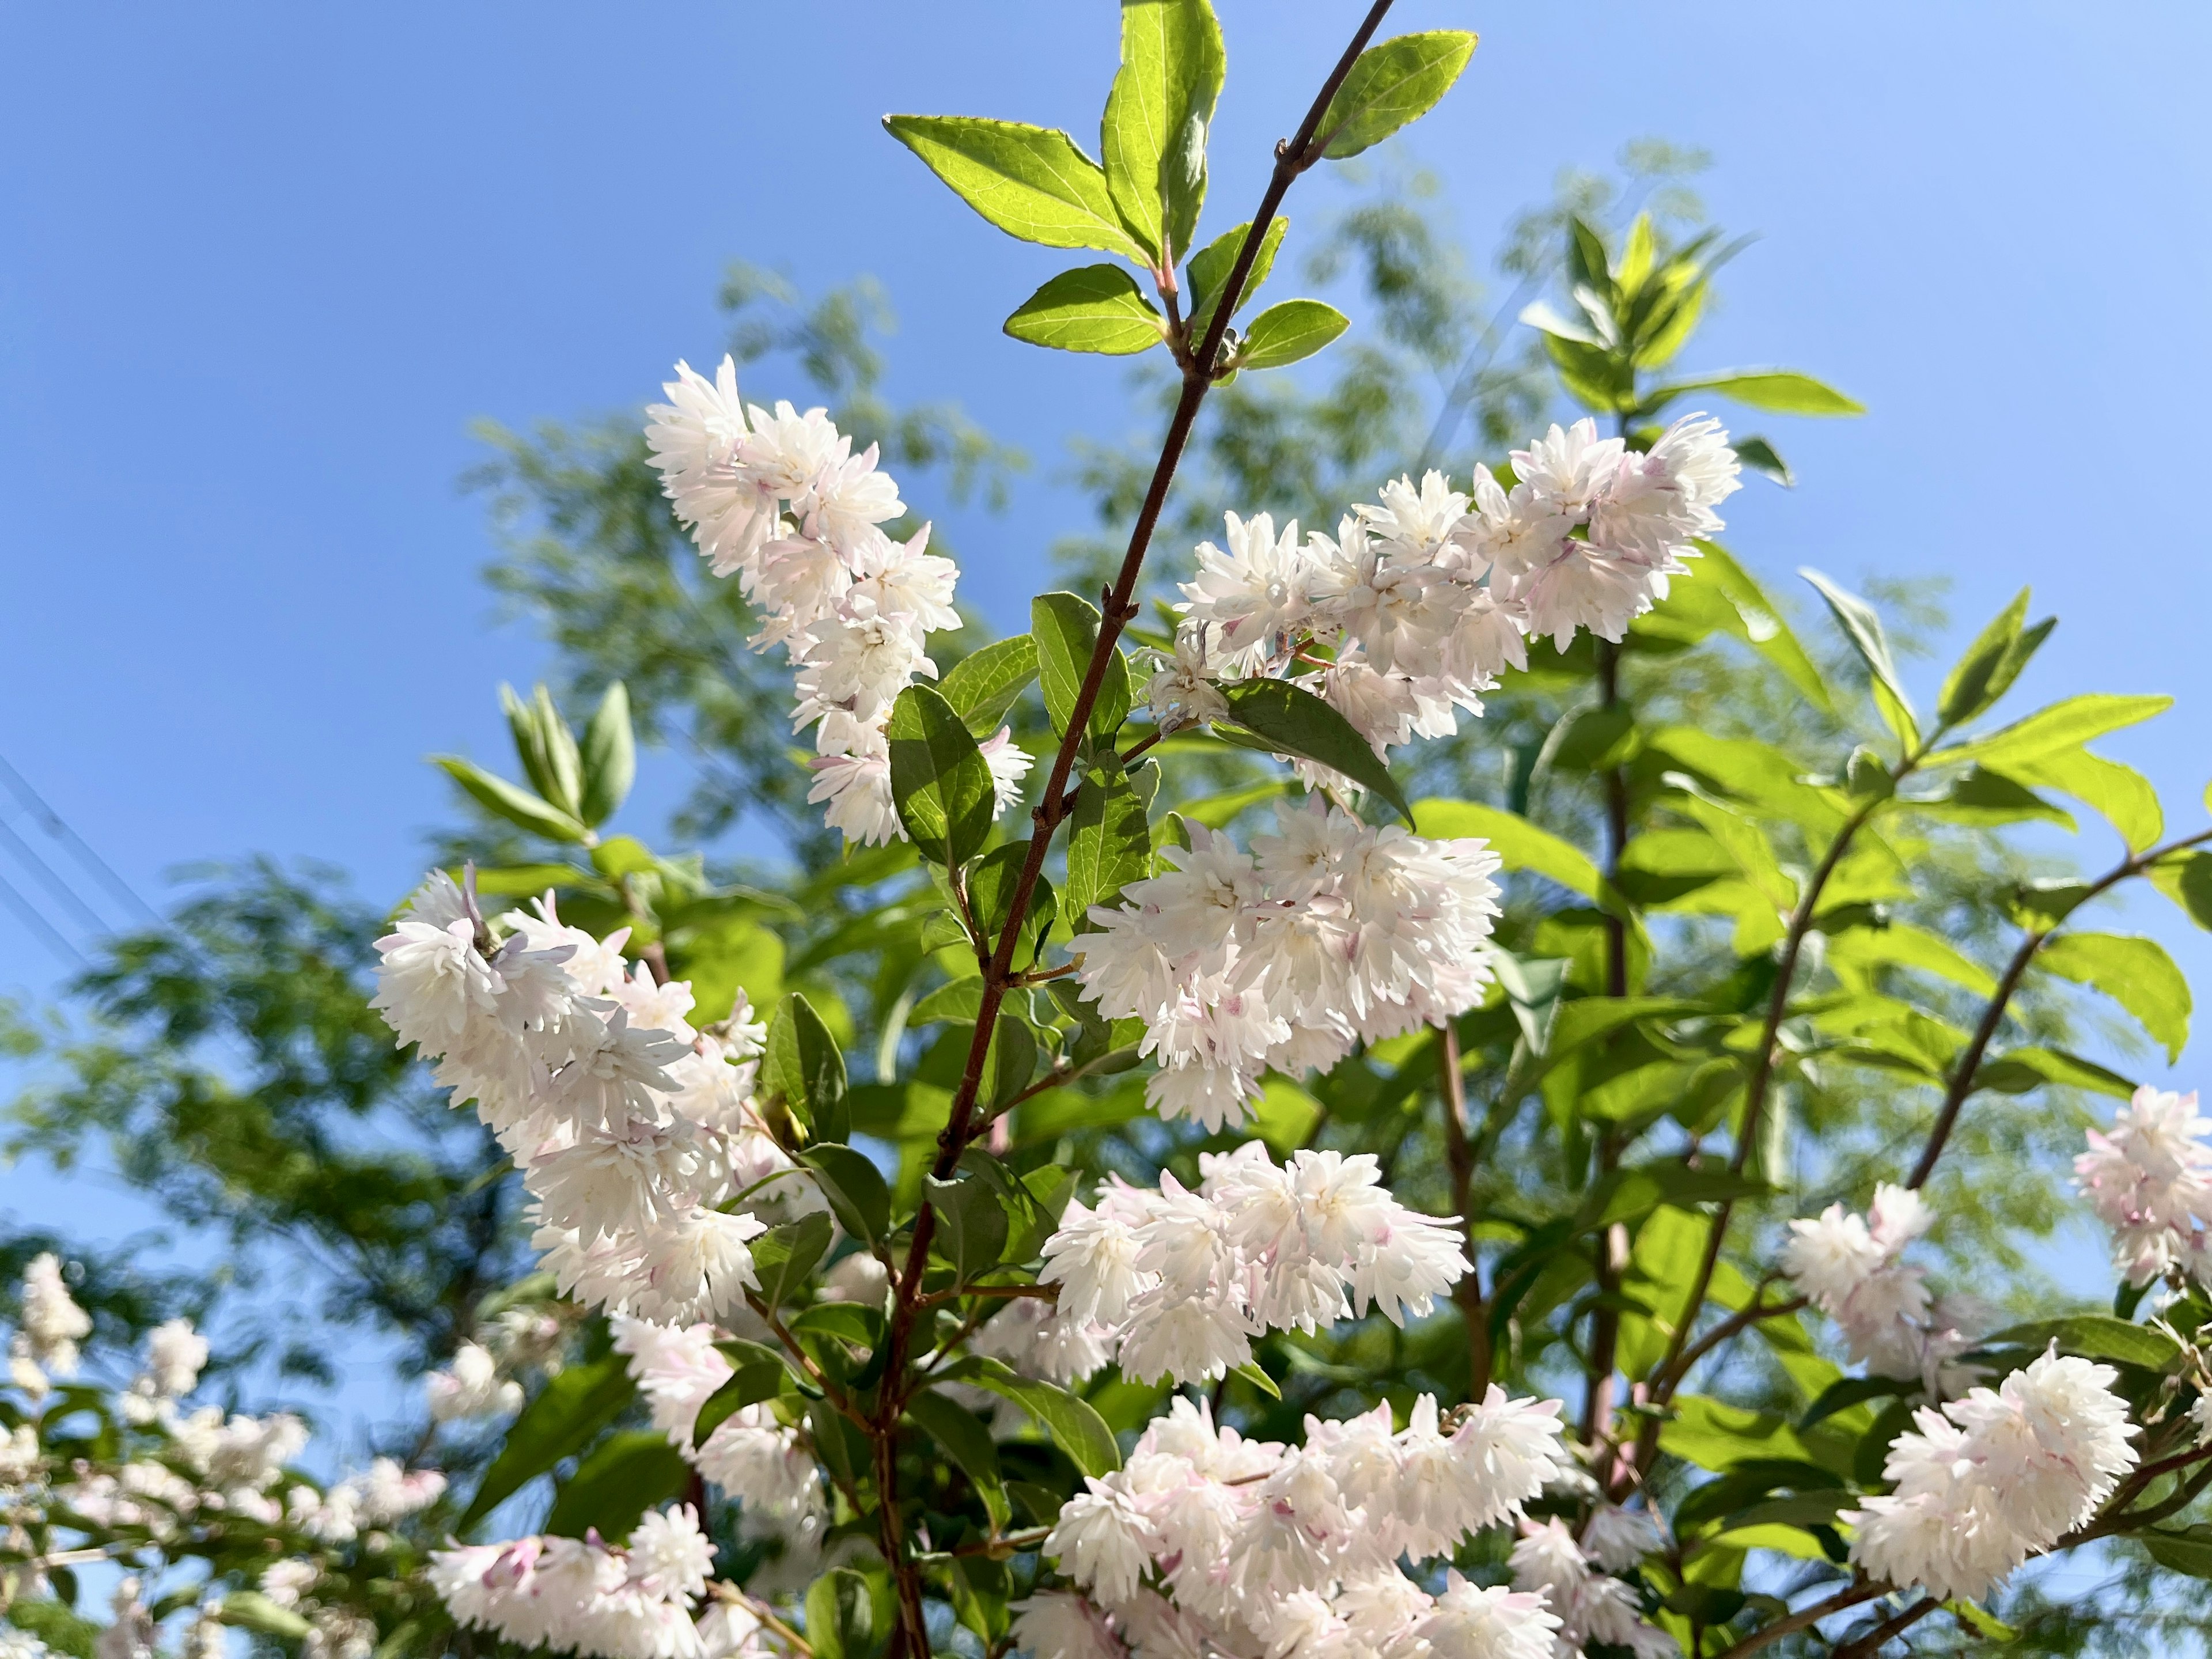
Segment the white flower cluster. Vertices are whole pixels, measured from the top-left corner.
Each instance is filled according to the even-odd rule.
[[[1401,1326],[1407,1311],[1422,1316],[1468,1268],[1457,1223],[1405,1210],[1381,1184],[1375,1156],[1301,1150],[1279,1167],[1255,1140],[1227,1153],[1200,1155],[1201,1185],[1194,1192],[1164,1173],[1158,1190],[1137,1188],[1111,1178],[1093,1209],[1072,1200],[1046,1245],[1040,1280],[1058,1285],[1056,1322],[1088,1334],[1134,1381],[1181,1383],[1219,1376],[1251,1359],[1251,1339],[1272,1328],[1307,1330],[1376,1308]]]
[[[770,412],[741,400],[732,361],[726,356],[713,382],[679,362],[666,404],[651,406],[646,438],[667,494],[717,577],[733,574],[765,619],[754,648],[781,643],[797,670],[796,729],[818,723],[811,801],[826,804],[825,821],[852,842],[875,843],[905,836],[893,804],[884,725],[896,696],[918,676],[939,672],[926,653],[927,634],[959,625],[951,600],[957,572],[952,561],[927,553],[927,525],[905,544],[891,540],[879,527],[906,512],[895,483],[878,469],[876,446],[856,456],[822,408],[800,413],[782,401]],[[1004,726],[983,744],[1002,810],[1015,799],[1032,762]]]
[[[1480,714],[1480,696],[1507,665],[1526,667],[1526,638],[1550,636],[1563,651],[1579,628],[1618,642],[1629,623],[1663,598],[1696,541],[1723,528],[1714,507],[1738,488],[1738,461],[1717,420],[1694,414],[1677,422],[1645,453],[1632,451],[1620,437],[1600,438],[1591,419],[1558,428],[1510,457],[1516,480],[1510,491],[1478,466],[1472,496],[1450,489],[1440,472],[1386,485],[1381,504],[1355,507],[1334,538],[1288,525],[1279,534],[1269,515],[1227,519],[1227,549],[1201,544],[1196,580],[1183,585],[1185,624],[1148,688],[1148,702],[1165,729],[1225,716],[1218,677],[1287,673],[1334,706],[1377,750],[1457,730],[1457,710]],[[1310,644],[1329,651],[1326,662],[1308,654]]]
[[[1577,1656],[1589,1643],[1623,1648],[1642,1659],[1666,1659],[1680,1652],[1671,1635],[1644,1620],[1637,1592],[1628,1583],[1599,1570],[1626,1571],[1664,1539],[1649,1512],[1607,1507],[1599,1510],[1579,1546],[1564,1522],[1555,1518],[1539,1525],[1526,1520],[1510,1557],[1515,1589],[1540,1597],[1549,1613],[1557,1620],[1556,1653]]]
[[[1512,1401],[1493,1386],[1485,1401],[1440,1416],[1433,1396],[1420,1396],[1403,1431],[1394,1432],[1389,1406],[1343,1422],[1308,1418],[1304,1446],[1250,1441],[1214,1424],[1206,1407],[1182,1397],[1146,1430],[1122,1470],[1097,1480],[1064,1507],[1042,1548],[1086,1594],[1038,1595],[1021,1610],[1017,1642],[1040,1659],[1111,1659],[1132,1649],[1150,1659],[1201,1652],[1271,1654],[1279,1659],[1359,1659],[1380,1654],[1449,1659],[1549,1659],[1558,1621],[1535,1595],[1466,1585],[1452,1574],[1443,1596],[1431,1596],[1399,1565],[1449,1554],[1465,1536],[1510,1518],[1568,1466],[1555,1401]]]
[[[756,1206],[823,1206],[762,1124],[750,1097],[765,1028],[750,1023],[744,1001],[711,1034],[693,1030],[689,983],[655,984],[644,963],[625,973],[623,929],[603,942],[559,921],[552,896],[501,919],[507,936],[496,942],[469,897],[441,872],[418,890],[391,933],[380,940],[378,1006],[403,1042],[415,1042],[458,1101],[471,1099],[522,1172],[538,1224],[532,1240],[564,1293],[594,1306],[675,1322],[728,1314],[757,1281],[748,1243],[768,1224],[749,1209],[726,1213],[719,1206],[751,1193]]]
[[[431,1372],[424,1378],[427,1400],[432,1418],[439,1423],[509,1414],[522,1406],[524,1395],[520,1381],[501,1376],[498,1360],[488,1348],[474,1340],[460,1343],[447,1369]]]
[[[1932,1225],[1933,1218],[1917,1190],[1881,1183],[1865,1218],[1832,1204],[1819,1218],[1794,1219],[1782,1265],[1798,1290],[1844,1329],[1851,1356],[1880,1376],[1921,1379],[1931,1395],[1954,1393],[1968,1380],[1952,1362],[1972,1345],[1960,1329],[1958,1312],[1929,1295],[1923,1269],[1901,1259],[1903,1250]]]
[[[50,1378],[74,1376],[79,1364],[79,1342],[92,1332],[92,1321],[70,1294],[58,1256],[47,1251],[32,1258],[21,1284],[18,1327],[9,1344],[10,1380],[34,1399],[43,1398],[51,1385]]]
[[[1859,1509],[1838,1516],[1857,1528],[1850,1550],[1853,1561],[1897,1586],[1917,1584],[1940,1597],[1977,1599],[2028,1557],[2045,1551],[2090,1518],[2137,1459],[2125,1402],[2111,1390],[2118,1374],[2112,1367],[2057,1352],[2052,1350],[2006,1378],[1997,1390],[1980,1387],[1938,1410],[1923,1407],[1915,1413],[1916,1431],[1900,1435],[1890,1449],[1884,1473],[1895,1492],[1863,1499]]]
[[[2113,1233],[2116,1265],[2132,1285],[2143,1285],[2175,1270],[2212,1285],[2212,1121],[2198,1113],[2197,1095],[2160,1091],[2144,1086],[2118,1112],[2110,1133],[2088,1132],[2089,1150],[2075,1159],[2077,1184]]]
[[[432,1553],[429,1577],[456,1622],[491,1631],[521,1647],[616,1659],[709,1659],[750,1647],[758,1626],[742,1609],[719,1601],[695,1624],[691,1604],[705,1595],[715,1552],[689,1505],[644,1516],[623,1547],[557,1536],[532,1536],[500,1544],[459,1547]]]
[[[514,1372],[533,1367],[556,1372],[569,1326],[544,1304],[527,1304],[508,1308],[459,1346],[447,1369],[429,1372],[425,1378],[427,1402],[434,1421],[458,1421],[512,1414],[523,1404],[524,1390]]]
[[[648,1406],[653,1425],[705,1478],[743,1501],[742,1521],[750,1534],[782,1537],[792,1547],[817,1549],[830,1514],[818,1469],[801,1434],[780,1422],[764,1402],[742,1407],[714,1428],[702,1445],[693,1448],[694,1426],[703,1403],[733,1374],[731,1364],[714,1346],[719,1334],[712,1325],[667,1326],[618,1316],[613,1322],[615,1348],[629,1357],[629,1368]]]
[[[1222,833],[1191,826],[1191,848],[1164,849],[1171,868],[1126,886],[1120,906],[1090,910],[1093,928],[1072,940],[1082,985],[1106,1018],[1139,1018],[1146,1026],[1141,1049],[1162,1067],[1147,1083],[1148,1099],[1163,1115],[1194,1117],[1210,1129],[1243,1122],[1266,1069],[1295,1075],[1334,1065],[1361,1041],[1374,1042],[1453,1018],[1477,1004],[1490,977],[1486,945],[1498,913],[1497,857],[1480,839],[1422,840],[1395,824],[1375,829],[1316,797],[1301,807],[1279,805],[1277,834],[1255,836],[1249,854]]]

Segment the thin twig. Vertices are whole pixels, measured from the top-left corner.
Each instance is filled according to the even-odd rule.
[[[1788,1615],[1755,1631],[1725,1650],[1718,1659],[1740,1659],[1786,1636],[1815,1626],[1820,1620],[1887,1592],[1887,1586],[1879,1583],[1859,1582],[1824,1600]]]
[[[1831,1659],[1865,1659],[1877,1652],[1881,1647],[1943,1606],[1940,1597],[1924,1598],[1835,1649]]]
[[[1966,1101],[1972,1092],[1981,1061],[2028,966],[2044,945],[2083,906],[2121,881],[2142,872],[2159,859],[2212,840],[2212,829],[2129,857],[2089,886],[2064,917],[2039,930],[2031,930],[2019,945],[1954,1072],[1929,1139],[1905,1186],[1916,1189],[1926,1184],[1946,1145]]]

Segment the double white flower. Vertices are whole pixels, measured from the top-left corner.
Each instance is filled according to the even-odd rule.
[[[666,492],[716,577],[735,575],[763,617],[755,649],[781,644],[797,670],[794,729],[816,726],[815,781],[808,796],[850,842],[878,843],[905,836],[894,805],[884,725],[901,690],[938,668],[927,653],[927,635],[959,625],[952,598],[958,572],[952,561],[927,553],[928,526],[904,542],[892,540],[880,527],[906,513],[896,483],[878,468],[877,446],[857,454],[821,408],[800,413],[782,401],[771,412],[742,402],[732,360],[726,356],[713,382],[679,362],[665,404],[651,406],[645,437]],[[984,745],[1000,811],[1015,799],[1032,761],[1004,728]]]

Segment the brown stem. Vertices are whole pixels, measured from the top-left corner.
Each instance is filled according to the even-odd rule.
[[[1628,1252],[1626,1229],[1616,1224],[1599,1240],[1595,1278],[1599,1300],[1592,1313],[1587,1384],[1582,1427],[1584,1442],[1594,1446],[1611,1434],[1620,1322],[1617,1303]],[[1608,889],[1616,884],[1631,833],[1627,777],[1617,766],[1604,775],[1607,856],[1605,877]],[[1617,1000],[1628,994],[1628,923],[1617,903],[1608,903],[1601,912],[1607,943],[1606,994]],[[1601,639],[1595,647],[1601,708],[1610,709],[1619,706],[1619,647]],[[1625,1139],[1613,1126],[1601,1127],[1596,1147],[1594,1182],[1601,1182],[1619,1165]]]
[[[1474,1238],[1471,1194],[1476,1159],[1466,1128],[1467,1102],[1460,1042],[1455,1024],[1447,1020],[1439,1024],[1438,1062],[1446,1152],[1455,1214],[1460,1218],[1470,1265],[1468,1272],[1455,1285],[1453,1294],[1467,1328],[1470,1364],[1469,1400],[1479,1400],[1488,1386],[1493,1364],[1486,1304],[1481,1290],[1480,1258]]]
[[[1119,758],[1121,765],[1125,769],[1132,763],[1161,741],[1165,732],[1157,728],[1121,755]]]
[[[1881,1583],[1857,1583],[1823,1601],[1802,1608],[1755,1631],[1725,1650],[1718,1659],[1740,1659],[1787,1636],[1810,1627],[1835,1613],[1887,1593],[1887,1587]]]
[[[1881,1646],[1943,1606],[1940,1598],[1926,1597],[1835,1649],[1831,1659],[1866,1659],[1878,1651]]]
[[[1795,973],[1820,897],[1857,832],[1872,816],[1880,800],[1869,800],[1840,827],[1820,863],[1808,880],[1787,926],[1750,1075],[1747,1081],[1744,1114],[1731,1158],[1730,1170],[1741,1174],[1754,1144],[1773,1073],[1777,1037],[1786,1014]],[[1708,1296],[1733,1213],[1733,1200],[1723,1200],[1717,1210],[1682,1316],[1661,1362],[1660,1374],[1670,1374],[1676,1365]],[[1917,754],[1904,760],[1894,777],[1899,781],[1917,764]]]
[[[1917,1190],[1929,1178],[1974,1084],[1980,1063],[2027,969],[2045,943],[2063,925],[2064,917],[2042,930],[2028,932],[2012,957],[1968,1045],[1955,1066],[1928,1142],[1905,1185]],[[2141,873],[2157,860],[2212,839],[2212,830],[2208,830],[2127,858],[2089,886],[2068,915],[2123,880]]]
[[[1653,1403],[1663,1403],[1698,1359],[1753,1324],[1801,1310],[1808,1305],[1808,1298],[1800,1296],[1773,1304],[1754,1299],[1753,1303],[1711,1328],[1684,1351],[1673,1364],[1656,1376],[1652,1390]]]
[[[1292,181],[1322,158],[1315,137],[1328,108],[1393,2],[1375,0],[1312,104],[1293,139],[1279,143],[1270,181],[1223,287],[1200,349],[1184,366],[1182,388],[1115,584],[1103,594],[1099,634],[1035,812],[1033,834],[1011,901],[1007,921],[985,963],[974,1036],[939,1142],[933,1174],[947,1179],[975,1132],[975,1111],[990,1037],[1012,975],[1012,958],[1054,833],[1073,808],[1069,777],[1120,635],[1137,612],[1133,593],[1168,493],[1213,374],[1231,315],[1243,295],[1261,246]],[[925,1202],[916,1215],[907,1260],[888,1323],[886,1365],[876,1413],[879,1505],[887,1563],[899,1584],[902,1632],[913,1659],[927,1659],[928,1645],[921,1613],[919,1571],[899,1547],[894,1460],[884,1449],[894,1439],[907,1380],[912,1332],[934,1225],[934,1210]]]

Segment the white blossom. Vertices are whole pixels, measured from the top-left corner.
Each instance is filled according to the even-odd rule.
[[[456,1622],[491,1631],[520,1645],[612,1659],[707,1659],[690,1605],[704,1589],[714,1552],[689,1505],[644,1516],[623,1547],[612,1547],[592,1538],[531,1537],[496,1545],[465,1546],[432,1553],[429,1579]]]
[[[1869,1498],[1838,1518],[1856,1528],[1850,1554],[1857,1565],[1897,1585],[1920,1585],[1938,1596],[1977,1599],[2030,1556],[2043,1552],[2091,1517],[2137,1459],[2125,1402],[2111,1390],[2118,1374],[2111,1367],[2057,1352],[2052,1350],[2006,1378],[1996,1390],[1979,1387],[1937,1410],[1923,1407],[1915,1413],[1915,1430],[1899,1436],[1891,1447],[1884,1472],[1894,1492]]]
[[[2089,1150],[2075,1159],[2076,1183],[2112,1232],[2116,1265],[2131,1285],[2143,1285],[2174,1269],[2205,1282],[2212,1275],[2212,1121],[2198,1112],[2197,1094],[2181,1094],[2144,1086],[2118,1112],[2109,1133],[2088,1132]]]
[[[1794,1220],[1782,1264],[1798,1290],[1842,1327],[1852,1356],[1879,1375],[1921,1378],[1932,1395],[1954,1391],[1965,1380],[1954,1362],[1969,1346],[1953,1309],[1929,1296],[1922,1268],[1900,1259],[1905,1248],[1929,1229],[1933,1218],[1917,1191],[1885,1183],[1879,1186],[1865,1218],[1833,1204],[1818,1218]]]
[[[1243,1121],[1267,1068],[1298,1072],[1334,1064],[1361,1040],[1376,1041],[1458,1015],[1479,1002],[1490,976],[1485,950],[1497,912],[1496,858],[1480,840],[1425,841],[1392,825],[1376,830],[1317,799],[1303,807],[1279,806],[1277,834],[1257,837],[1249,855],[1223,834],[1193,826],[1189,848],[1164,848],[1165,870],[1127,885],[1117,908],[1093,907],[1090,930],[1073,940],[1082,984],[1106,1018],[1139,1018],[1147,1028],[1139,1049],[1161,1065],[1147,1092],[1162,1115],[1193,1117],[1212,1129]]]

